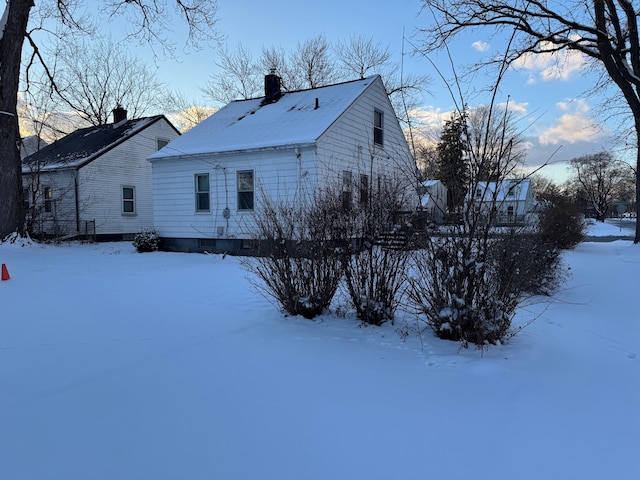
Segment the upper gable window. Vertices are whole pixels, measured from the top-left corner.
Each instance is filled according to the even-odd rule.
[[[164,147],[169,144],[169,140],[167,139],[161,138],[157,138],[156,141],[157,146],[157,150],[161,150]]]
[[[374,144],[383,146],[384,142],[384,116],[382,111],[375,109],[374,112]]]

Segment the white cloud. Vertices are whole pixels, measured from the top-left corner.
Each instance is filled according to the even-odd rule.
[[[594,121],[589,112],[589,105],[583,100],[571,100],[557,103],[558,108],[564,113],[559,117],[555,125],[548,129],[539,136],[538,141],[543,145],[557,145],[563,143],[589,142],[600,139],[603,135],[603,131]]]
[[[539,80],[545,81],[554,80],[567,80],[573,75],[582,70],[586,65],[586,60],[583,54],[572,50],[566,49],[552,53],[526,53],[514,63],[514,68],[528,71],[530,75],[528,81],[529,84],[537,82]],[[544,44],[541,48],[545,48]]]
[[[451,116],[451,112],[444,112],[439,108],[427,106],[422,108],[413,109],[409,113],[413,120],[418,122],[419,125],[423,127],[431,127],[438,128],[444,125],[445,121],[449,120]]]
[[[517,102],[511,101],[508,103],[502,103],[498,105],[502,108],[508,108],[510,112],[521,114],[527,114],[527,108],[529,104],[528,102]]]
[[[482,41],[476,41],[472,43],[472,48],[480,52],[486,52],[489,48],[489,43]]]

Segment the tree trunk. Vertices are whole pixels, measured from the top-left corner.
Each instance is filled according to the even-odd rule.
[[[20,138],[17,113],[17,95],[19,84],[21,61],[21,54],[30,11],[34,4],[32,0],[9,0],[6,6],[6,24],[0,38],[0,241],[13,231],[22,233],[23,227],[21,170],[21,163],[19,146]]]
[[[636,224],[634,243],[636,244],[640,243],[640,174],[640,119],[637,115],[635,118],[636,138],[636,183],[635,181],[636,188],[635,190],[636,194],[635,201],[636,209],[636,213],[635,226]]]

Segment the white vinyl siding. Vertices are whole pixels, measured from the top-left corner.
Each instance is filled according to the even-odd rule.
[[[146,159],[157,150],[157,138],[175,138],[178,134],[164,119],[160,119],[80,169],[78,176],[79,210],[79,220],[81,225],[86,221],[95,221],[96,234],[131,234],[153,226],[153,200],[151,163]],[[121,190],[123,185],[135,187],[135,215],[122,215],[122,199]]]

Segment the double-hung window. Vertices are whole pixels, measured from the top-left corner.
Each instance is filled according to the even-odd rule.
[[[43,190],[44,210],[45,212],[50,213],[52,212],[52,190],[50,186],[43,186]]]
[[[210,182],[209,173],[203,174],[195,174],[195,196],[196,212],[210,212]]]
[[[367,205],[369,200],[369,179],[368,175],[362,174],[360,176],[360,196],[359,200],[361,205]]]
[[[254,172],[251,170],[247,171],[237,171],[237,207],[239,211],[250,211],[254,209]]]
[[[352,185],[353,175],[352,171],[344,170],[342,177],[342,208],[346,211],[350,209],[352,204]]]
[[[131,186],[122,186],[122,215],[133,215],[136,213],[135,202],[135,187]]]
[[[375,109],[374,112],[374,127],[373,131],[374,139],[374,144],[381,146],[384,144],[384,116],[382,111]]]

